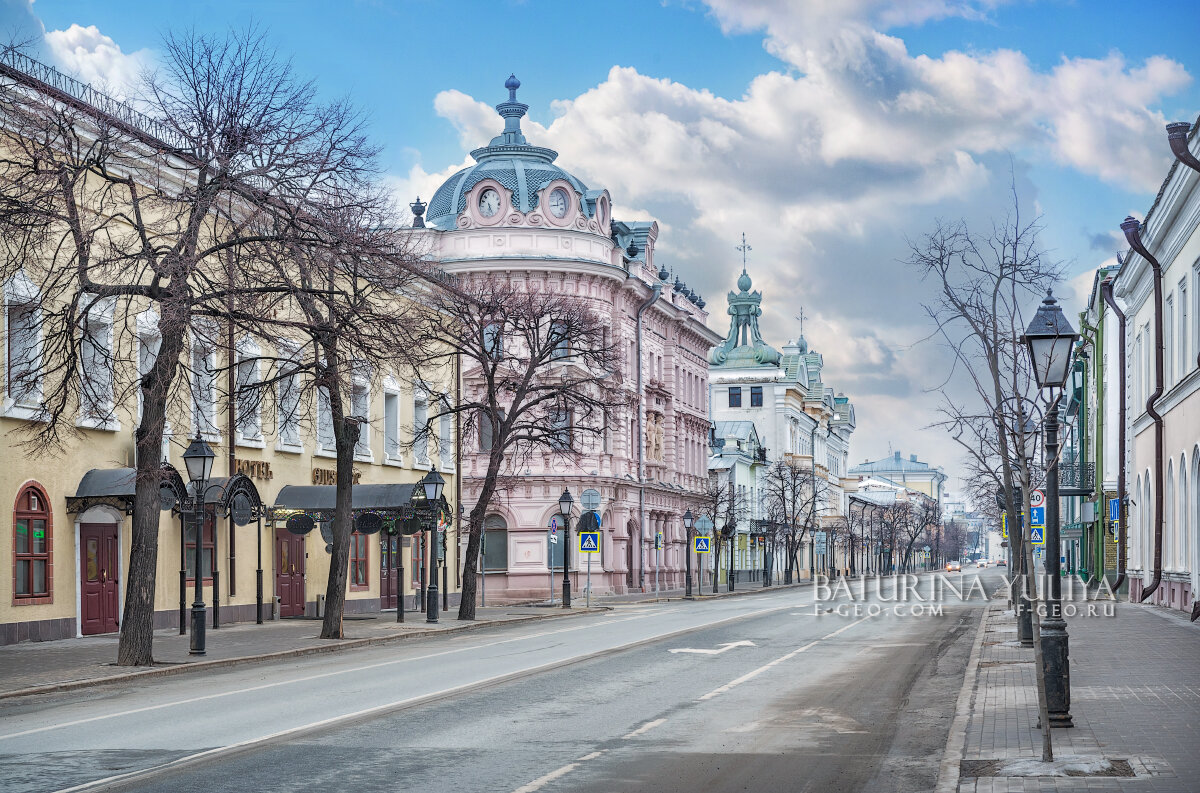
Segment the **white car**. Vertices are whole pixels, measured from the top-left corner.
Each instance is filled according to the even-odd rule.
[[[957,560],[950,560],[946,565],[946,572],[961,572],[961,563]]]

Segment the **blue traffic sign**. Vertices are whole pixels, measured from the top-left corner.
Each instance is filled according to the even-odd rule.
[[[1045,507],[1031,507],[1030,513],[1031,515],[1031,526],[1034,528],[1044,528],[1045,524]]]
[[[1033,545],[1045,545],[1045,540],[1043,531],[1044,526],[1031,526],[1031,541]]]
[[[710,538],[698,536],[694,538],[694,549],[696,553],[710,553]]]
[[[1119,520],[1119,508],[1120,502],[1119,498],[1112,498],[1108,500],[1109,512],[1109,520],[1114,522]]]
[[[580,553],[600,553],[600,536],[599,532],[586,532],[579,532],[579,549]]]

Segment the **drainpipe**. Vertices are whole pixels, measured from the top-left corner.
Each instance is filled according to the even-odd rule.
[[[1126,364],[1126,316],[1117,304],[1113,295],[1113,277],[1109,276],[1101,282],[1102,297],[1112,310],[1118,321],[1118,365],[1119,377],[1118,420],[1118,523],[1119,531],[1118,554],[1118,577],[1113,588],[1117,593],[1126,578],[1128,528],[1127,519],[1126,460],[1126,423],[1127,401]]]
[[[1164,432],[1164,420],[1156,409],[1156,403],[1164,393],[1164,346],[1162,278],[1161,265],[1146,248],[1140,236],[1140,222],[1129,216],[1120,225],[1131,248],[1145,259],[1151,266],[1153,274],[1154,295],[1155,361],[1155,390],[1146,401],[1146,409],[1155,424],[1155,500],[1153,580],[1138,602],[1144,602],[1154,593],[1161,583],[1162,573],[1162,548],[1164,521],[1163,511],[1164,505],[1165,474],[1163,460]]]
[[[644,575],[645,487],[644,462],[645,447],[643,422],[644,418],[643,363],[642,347],[643,335],[643,313],[661,298],[663,288],[660,283],[651,287],[651,295],[638,309],[636,316],[636,348],[637,352],[636,375],[636,383],[638,399],[637,429],[638,459],[639,513],[638,537],[639,541],[639,590],[645,591]],[[636,248],[630,244],[631,257],[636,255]]]
[[[1102,360],[1103,340],[1102,321],[1094,326],[1087,321],[1086,312],[1080,312],[1080,334],[1092,346],[1093,354],[1091,358],[1091,382],[1095,384],[1097,401],[1095,413],[1090,422],[1094,429],[1094,437],[1091,452],[1094,464],[1093,488],[1097,496],[1097,509],[1092,522],[1091,536],[1100,540],[1089,548],[1090,558],[1086,557],[1090,572],[1087,584],[1097,579],[1097,572],[1103,574],[1103,527],[1104,513],[1103,462],[1104,428],[1104,391],[1098,386],[1102,381],[1103,371]],[[1087,425],[1081,421],[1080,437],[1086,449],[1087,437]],[[1087,404],[1086,399],[1081,402],[1081,409],[1086,412]],[[1094,531],[1096,522],[1102,527],[1099,532]],[[1080,454],[1081,463],[1084,456]]]
[[[1200,173],[1200,159],[1191,153],[1188,144],[1188,137],[1191,126],[1188,122],[1174,122],[1166,126],[1168,134],[1168,140],[1173,153],[1180,162]],[[1200,368],[1200,352],[1197,353],[1196,365]],[[1197,617],[1193,616],[1193,621]]]

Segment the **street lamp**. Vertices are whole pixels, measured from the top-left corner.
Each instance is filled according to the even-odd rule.
[[[428,512],[430,539],[427,554],[430,558],[429,566],[430,570],[429,582],[426,588],[427,616],[427,623],[439,623],[436,544],[438,521],[440,517],[440,502],[445,482],[444,478],[435,470],[431,469],[419,483],[424,493],[425,499],[424,504]]]
[[[1023,337],[1039,389],[1059,390],[1059,394],[1053,396],[1044,418],[1044,458],[1046,462],[1046,513],[1045,539],[1046,553],[1045,568],[1048,579],[1047,618],[1042,624],[1041,639],[1049,722],[1052,727],[1073,727],[1070,711],[1069,650],[1066,624],[1062,616],[1060,566],[1060,517],[1058,459],[1058,403],[1069,373],[1077,335],[1049,289],[1047,294]]]
[[[569,609],[571,605],[571,587],[569,577],[569,554],[571,537],[570,524],[573,508],[573,498],[568,489],[565,488],[559,499],[560,514],[563,515],[565,527],[563,553],[563,608]]]
[[[196,533],[194,570],[195,596],[191,611],[191,629],[189,653],[196,656],[206,655],[205,640],[206,607],[203,598],[203,585],[202,562],[205,484],[211,476],[215,455],[206,442],[198,436],[192,440],[182,456],[185,464],[189,479],[194,488],[193,515],[193,528]]]
[[[686,566],[685,597],[689,599],[693,598],[692,566],[691,568],[692,548],[692,539],[691,532],[694,520],[690,507],[685,512],[682,519],[685,530],[685,554]]]

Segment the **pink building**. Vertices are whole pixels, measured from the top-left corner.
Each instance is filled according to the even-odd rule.
[[[523,463],[518,486],[502,494],[486,524],[484,564],[488,600],[548,597],[554,556],[556,597],[561,590],[561,531],[558,544],[550,545],[547,530],[564,487],[574,496],[577,518],[585,490],[598,491],[602,536],[601,553],[592,560],[591,590],[596,595],[654,589],[656,570],[663,589],[683,587],[685,539],[681,516],[706,481],[708,420],[707,350],[721,339],[705,325],[704,301],[654,264],[658,223],[615,221],[609,191],[591,188],[555,164],[556,151],[528,144],[519,125],[528,108],[516,100],[517,78],[508,78],[509,100],[497,106],[505,129],[486,146],[472,151],[476,164],[453,175],[436,192],[426,208],[434,252],[449,273],[502,271],[531,288],[584,296],[611,313],[611,337],[622,351],[623,380],[630,392],[630,409],[612,417],[602,440],[576,460],[547,455]],[[486,457],[478,454],[479,438],[464,439],[464,501],[469,507],[479,491],[478,479],[486,470]],[[573,589],[582,598],[587,580],[575,547],[569,550]],[[640,401],[635,389],[640,358],[643,386]],[[638,403],[643,411],[641,438],[638,434]],[[663,549],[655,549],[655,536],[663,534]],[[644,456],[639,482],[639,447]]]

